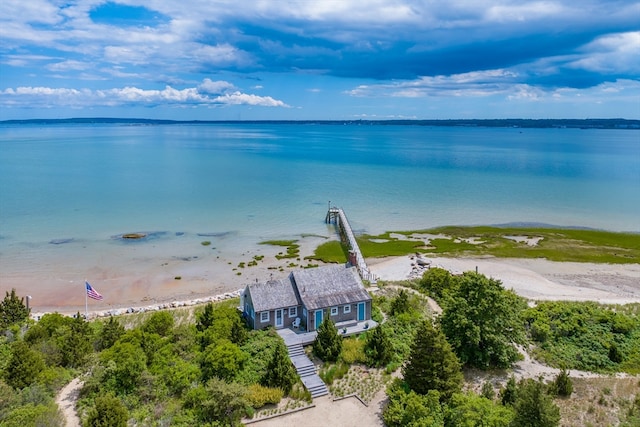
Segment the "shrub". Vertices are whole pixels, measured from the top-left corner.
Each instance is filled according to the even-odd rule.
[[[284,394],[282,390],[278,388],[274,388],[266,387],[258,384],[254,384],[248,387],[248,388],[246,397],[252,407],[256,409],[260,408],[267,404],[278,404],[281,400]]]
[[[566,370],[562,369],[555,378],[555,379],[552,385],[552,390],[556,395],[560,396],[567,397],[571,395],[573,391],[573,383]]]

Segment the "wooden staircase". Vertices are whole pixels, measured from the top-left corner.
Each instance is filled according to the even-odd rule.
[[[293,364],[303,383],[314,399],[328,394],[328,390],[325,384],[319,376],[313,363],[305,354],[302,344],[296,343],[294,344],[287,344],[289,356]]]

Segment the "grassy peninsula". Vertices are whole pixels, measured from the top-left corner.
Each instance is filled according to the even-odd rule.
[[[357,240],[364,257],[401,256],[416,253],[435,256],[466,257],[492,256],[506,258],[543,258],[553,261],[607,263],[617,264],[640,263],[640,234],[604,231],[588,229],[520,227],[463,226],[448,226],[430,229],[411,231],[387,232],[380,235],[361,235]],[[318,246],[312,258],[326,262],[346,262],[346,248],[335,240]]]

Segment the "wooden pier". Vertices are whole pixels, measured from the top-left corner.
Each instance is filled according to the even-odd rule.
[[[352,229],[342,208],[333,207],[329,206],[325,221],[328,224],[334,223],[338,231],[343,242],[349,246],[349,262],[356,267],[362,279],[375,283],[377,282],[377,278],[369,269],[362,254]]]

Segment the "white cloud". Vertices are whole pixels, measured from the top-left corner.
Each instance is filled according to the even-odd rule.
[[[182,89],[178,89],[168,86],[161,90],[128,87],[97,90],[65,88],[33,87],[26,87],[10,88],[0,91],[0,105],[11,106],[46,106],[50,105],[76,107],[112,106],[129,105],[154,106],[159,104],[182,105],[244,105],[274,107],[289,107],[285,103],[272,97],[243,93],[237,90],[233,91],[234,85],[228,82],[205,79],[200,86]]]
[[[621,72],[624,73],[640,73],[640,31],[636,32],[630,32],[613,34],[600,37],[583,47],[582,51],[586,53],[585,57],[574,61],[569,64],[570,67],[578,68],[596,72],[607,73]]]
[[[213,94],[217,95],[225,93],[236,88],[234,85],[226,81],[213,81],[209,78],[205,78],[202,83],[198,86],[198,90],[203,93],[209,94]]]

